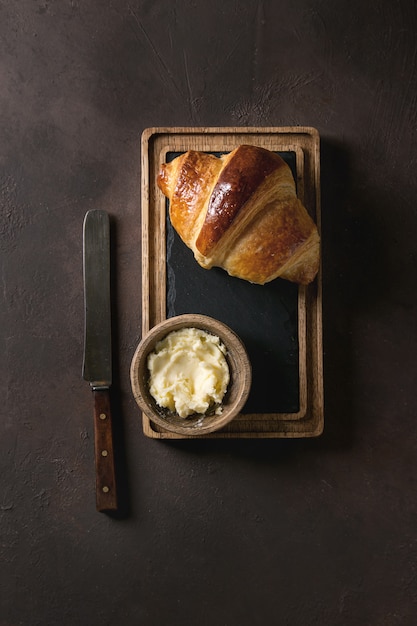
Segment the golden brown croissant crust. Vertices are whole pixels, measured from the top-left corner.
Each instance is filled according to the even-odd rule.
[[[190,150],[170,162],[162,165],[156,182],[170,202],[169,211],[172,224],[184,243],[191,248],[198,263],[203,267],[209,269],[214,266],[222,267],[230,274],[254,283],[263,284],[279,277],[303,284],[309,284],[315,277],[319,268],[320,240],[316,226],[297,196],[295,182],[290,168],[278,154],[256,146],[242,145],[220,159],[207,153]]]

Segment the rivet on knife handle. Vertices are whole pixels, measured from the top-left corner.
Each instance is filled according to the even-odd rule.
[[[98,511],[113,510],[117,510],[117,494],[115,474],[113,442],[112,431],[112,421],[109,389],[93,390],[94,398],[94,424],[95,446],[96,488],[96,507]]]

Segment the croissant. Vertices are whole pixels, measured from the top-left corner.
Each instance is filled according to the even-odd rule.
[[[169,211],[171,223],[183,241],[193,252],[196,260],[204,268],[221,267],[230,274],[253,283],[264,284],[279,277],[301,284],[307,284],[314,280],[319,268],[320,242],[317,227],[297,196],[295,182],[290,168],[278,154],[263,148],[249,145],[242,145],[231,152],[219,158],[208,153],[191,150],[162,165],[157,177],[157,183],[162,192],[170,200]]]

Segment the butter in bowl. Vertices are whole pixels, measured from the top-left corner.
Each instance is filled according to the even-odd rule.
[[[157,426],[182,436],[194,436],[205,435],[222,429],[241,412],[247,400],[251,385],[251,365],[243,342],[233,330],[223,323],[208,316],[196,314],[185,314],[167,319],[153,327],[138,345],[132,360],[130,376],[133,395],[142,412]]]

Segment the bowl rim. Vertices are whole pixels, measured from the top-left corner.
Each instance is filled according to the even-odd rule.
[[[187,313],[174,316],[166,319],[153,326],[140,341],[132,358],[130,370],[130,379],[133,396],[142,413],[158,426],[173,433],[193,437],[218,431],[235,418],[240,412],[247,400],[250,391],[252,379],[252,368],[246,348],[242,340],[235,331],[223,322],[207,315]],[[226,404],[222,413],[217,419],[204,424],[204,417],[200,426],[188,427],[173,424],[153,410],[151,405],[142,389],[139,373],[141,363],[151,351],[156,343],[172,332],[186,327],[197,328],[218,336],[227,349],[226,354],[233,386],[238,383],[238,393],[230,404]]]

